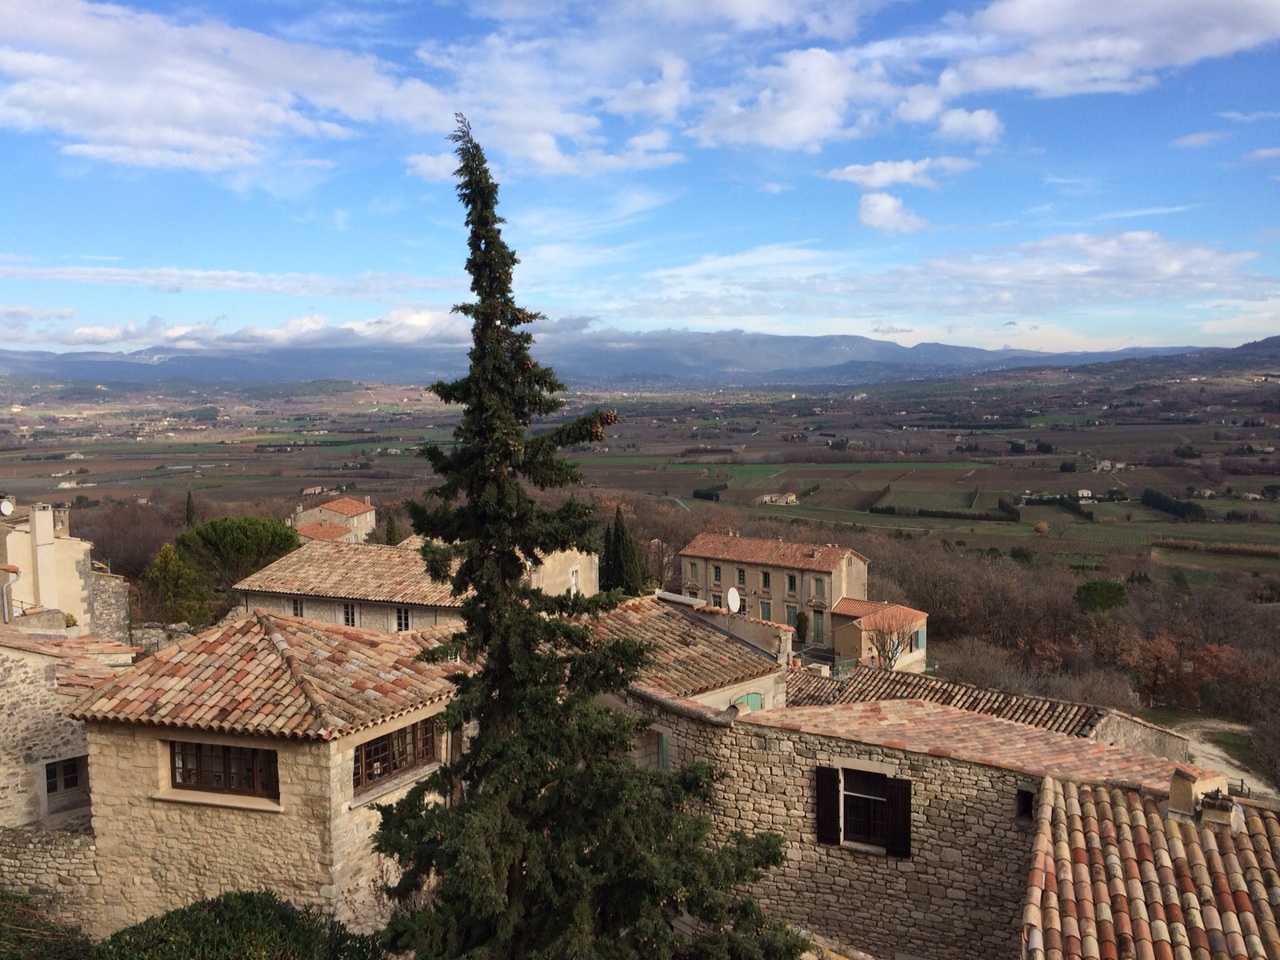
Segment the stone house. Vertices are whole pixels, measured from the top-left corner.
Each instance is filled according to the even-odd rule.
[[[0,617],[4,623],[31,624],[37,629],[47,629],[51,622],[63,628],[67,616],[74,618],[75,625],[86,633],[105,636],[124,642],[128,640],[128,588],[123,578],[95,569],[90,557],[92,543],[70,536],[70,508],[40,503],[14,506],[12,500],[5,500],[12,512],[0,517],[0,568],[16,568],[17,573],[0,572]],[[41,617],[48,611],[57,611],[62,617]]]
[[[456,746],[435,721],[454,689],[445,678],[459,669],[457,664],[427,664],[414,658],[449,631],[398,636],[259,612],[235,619],[161,651],[84,695],[66,713],[83,724],[88,747],[93,832],[103,908],[89,925],[95,934],[105,934],[153,915],[227,891],[269,884],[282,898],[331,910],[340,920],[364,929],[386,918],[378,884],[388,866],[371,851],[370,841],[379,819],[373,804],[394,802]]]
[[[376,526],[376,511],[367,496],[361,501],[346,496],[304,510],[300,504],[295,509],[294,515],[287,520],[304,540],[322,539],[327,540],[341,539],[351,543],[364,543]],[[338,532],[337,528],[342,528],[344,532]]]
[[[427,575],[420,552],[422,538],[412,537],[395,546],[322,540],[309,542],[236,584],[244,610],[262,609],[293,616],[387,632],[412,630],[461,621],[461,597],[453,596],[450,584],[433,580]],[[598,592],[598,559],[594,554],[566,551],[550,555],[543,564],[530,570],[530,582],[550,593],[562,593],[570,589],[590,595]]]
[[[836,662],[853,661],[864,665],[922,674],[926,664],[927,614],[902,605],[879,601],[859,600],[845,596],[832,608],[831,615],[834,658]]]
[[[1149,791],[1167,790],[1175,773],[1202,774],[1177,762],[949,706],[910,700],[742,711],[737,705],[720,710],[683,699],[638,696],[632,691],[625,706],[667,727],[673,766],[694,758],[713,762],[722,774],[712,815],[714,836],[722,841],[737,830],[777,832],[784,840],[784,862],[752,888],[765,910],[849,947],[883,958],[1006,958],[1015,954],[1035,831],[1036,799],[1046,776],[1136,784]]]
[[[795,626],[798,613],[804,611],[810,620],[808,643],[819,648],[832,646],[830,620],[832,608],[845,597],[866,601],[868,558],[848,548],[727,535],[701,533],[681,551],[681,589],[687,596],[708,600],[714,607],[722,607],[730,586],[737,589],[743,604],[738,612],[764,620]]]

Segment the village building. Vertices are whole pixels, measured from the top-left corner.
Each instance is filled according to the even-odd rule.
[[[461,597],[453,595],[450,583],[431,580],[425,571],[420,537],[410,537],[396,546],[323,540],[308,542],[236,584],[244,610],[261,609],[320,621],[395,633],[461,621]],[[589,595],[598,592],[598,558],[592,554],[566,550],[552,555],[528,573],[531,584],[556,595],[571,590]]]
[[[795,627],[799,613],[804,611],[809,621],[808,643],[824,649],[832,646],[831,610],[843,598],[867,600],[867,558],[848,548],[727,535],[702,533],[680,551],[682,590],[687,596],[707,600],[714,607],[724,607],[729,588],[735,588],[743,603],[738,613]]]
[[[926,666],[927,614],[903,605],[845,597],[837,602],[831,612],[835,664],[842,665],[851,662],[891,670],[922,673]]]
[[[364,543],[376,526],[376,511],[367,496],[361,501],[346,496],[306,509],[298,504],[293,515],[285,521],[293,526],[302,540],[341,540],[352,543]]]

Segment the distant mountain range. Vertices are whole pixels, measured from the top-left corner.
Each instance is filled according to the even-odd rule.
[[[910,347],[859,336],[782,336],[739,332],[695,333],[669,330],[635,335],[611,330],[595,332],[536,331],[535,357],[552,366],[567,385],[586,388],[617,387],[782,386],[853,385],[926,378],[933,379],[994,370],[1044,366],[1072,366],[1122,360],[1196,354],[1201,361],[1250,349],[1277,352],[1280,337],[1233,349],[1185,347],[1133,348],[1110,352],[1044,353],[1013,349],[989,350],[929,342]],[[175,351],[153,347],[132,353],[0,351],[0,374],[99,382],[152,382],[171,379],[204,382],[304,381],[328,378],[391,383],[424,383],[457,376],[466,369],[469,345],[399,346],[262,346],[240,349]]]

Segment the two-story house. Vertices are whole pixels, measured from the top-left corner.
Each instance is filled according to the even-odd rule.
[[[729,588],[735,588],[741,599],[740,613],[763,620],[796,625],[798,614],[803,611],[809,619],[808,644],[824,648],[832,645],[831,615],[834,607],[846,596],[860,601],[867,598],[868,559],[850,548],[717,534],[702,533],[681,551],[682,591],[688,596],[709,601],[714,606],[723,606]]]
[[[353,543],[364,543],[376,525],[376,511],[367,497],[362,501],[347,496],[304,510],[299,504],[294,514],[287,522],[294,526],[303,541],[320,540],[330,541],[337,540]]]

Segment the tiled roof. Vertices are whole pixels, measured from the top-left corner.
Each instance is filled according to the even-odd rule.
[[[354,517],[375,510],[372,506],[352,498],[344,497],[319,505],[319,507],[348,516]]]
[[[668,698],[692,697],[741,682],[766,677],[783,669],[776,661],[745,643],[730,639],[725,633],[687,613],[679,606],[648,596],[626,601],[591,624],[597,635],[606,638],[630,637],[650,645],[654,662],[644,669],[636,686]]]
[[[255,611],[162,650],[77,701],[66,713],[74,719],[124,722],[232,733],[329,740],[452,696],[453,686],[444,678],[460,669],[455,663],[429,664],[414,659],[426,645],[422,640]]]
[[[1245,805],[1243,830],[1234,836],[1230,828],[1186,822],[1166,816],[1158,799],[1132,789],[1061,783],[1048,779],[1042,788],[1037,813],[1037,831],[1023,919],[1023,956],[1035,960],[1064,957],[1133,957],[1156,960],[1217,960],[1280,957],[1276,915],[1280,908],[1280,821],[1274,811]]]
[[[863,629],[893,629],[912,625],[927,617],[926,613],[903,605],[879,601],[857,600],[850,597],[844,597],[832,609],[832,614],[849,617],[861,623]]]
[[[352,532],[351,528],[325,519],[315,521],[301,525],[296,528],[298,536],[307,540],[335,540],[351,536]]]
[[[266,593],[445,607],[460,607],[461,598],[452,596],[450,584],[432,580],[427,574],[424,561],[415,551],[393,546],[374,544],[356,544],[337,541],[311,541],[236,584],[235,589],[247,593]]]
[[[785,569],[806,570],[830,573],[838,567],[848,555],[852,555],[865,563],[868,559],[850,548],[789,542],[785,541],[701,533],[680,552],[682,556],[732,563],[743,563]]]
[[[914,699],[947,705],[1077,737],[1087,737],[1108,712],[1104,708],[1034,696],[1015,695],[913,673],[855,666],[842,678],[828,678],[807,670],[789,672],[787,680],[787,706],[815,706],[829,704]]]
[[[11,628],[0,628],[0,646],[55,658],[55,688],[58,693],[71,697],[76,697],[121,672],[121,667],[114,667],[97,657],[116,661],[126,658],[131,659],[142,650],[106,638],[92,637],[69,638],[28,635]]]
[[[753,712],[740,717],[738,721],[784,728],[883,746],[888,748],[958,759],[1042,777],[1052,775],[1075,779],[1142,784],[1151,789],[1167,789],[1175,768],[1194,769],[1178,762],[1048,730],[1039,729],[958,708],[916,700],[891,700],[878,702],[808,707],[786,707]]]

